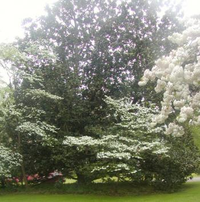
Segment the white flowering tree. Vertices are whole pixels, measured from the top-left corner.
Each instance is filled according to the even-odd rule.
[[[159,114],[159,110],[153,105],[149,104],[148,108],[139,104],[134,104],[128,99],[114,100],[108,97],[106,101],[109,106],[108,121],[114,123],[108,127],[94,127],[92,132],[93,136],[69,136],[64,139],[63,144],[66,148],[59,160],[61,162],[65,165],[70,165],[73,176],[77,175],[78,182],[87,183],[95,179],[101,178],[107,180],[116,177],[121,181],[128,180],[135,182],[140,182],[145,181],[156,186],[160,189],[173,189],[185,182],[190,175],[194,172],[198,165],[197,159],[198,159],[197,151],[190,137],[185,135],[184,139],[180,139],[170,138],[164,134],[165,129],[164,124],[152,128],[152,120],[154,116]],[[76,159],[76,163],[74,163],[74,158]]]
[[[22,155],[21,170],[25,184],[27,185],[26,174],[33,174],[41,172],[45,175],[46,174],[52,172],[52,167],[46,164],[50,158],[51,150],[50,145],[54,136],[57,134],[58,128],[53,125],[50,117],[51,109],[63,98],[52,94],[46,90],[43,78],[40,71],[36,71],[36,69],[30,72],[29,67],[37,64],[38,66],[47,65],[54,62],[55,58],[50,50],[47,50],[43,47],[36,44],[27,47],[26,51],[21,52],[17,47],[10,45],[4,45],[0,46],[0,63],[6,70],[7,68],[12,76],[10,85],[9,92],[3,93],[4,95],[0,101],[0,119],[2,123],[0,126],[0,141],[2,140],[12,150],[16,150]],[[40,151],[49,154],[45,156],[39,154]]]
[[[107,164],[111,164],[115,170],[115,174],[117,173],[119,177],[124,176],[134,181],[137,180],[141,181],[144,180],[160,189],[174,189],[186,181],[188,177],[198,168],[198,151],[194,144],[187,130],[183,138],[178,139],[174,138],[169,138],[164,132],[165,126],[163,123],[152,128],[152,119],[160,113],[158,109],[155,105],[148,103],[146,107],[142,104],[134,104],[127,99],[121,100],[115,100],[107,98],[106,102],[110,105],[110,108],[114,110],[114,115],[117,122],[110,132],[118,136],[106,142],[111,144],[103,152],[107,151],[109,155],[110,153],[115,155],[110,155],[113,159],[106,156],[99,161],[104,163],[107,158]],[[121,169],[115,165],[122,164]],[[124,158],[123,157],[123,152],[125,153]],[[114,164],[110,163],[114,161]]]
[[[9,94],[11,93],[11,89],[9,87],[3,86],[1,87],[0,88],[0,183],[3,188],[5,185],[5,179],[9,177],[12,177],[13,171],[15,171],[19,166],[20,168],[22,157],[21,159],[21,155],[16,150],[16,148],[10,149],[8,145],[5,148],[5,144],[4,139],[8,140],[8,136],[5,133],[5,115],[7,110],[6,107],[14,102],[13,101],[13,100],[9,98]]]
[[[15,153],[8,148],[0,144],[0,182],[2,186],[5,186],[5,178],[12,177],[12,174],[13,170],[20,166],[21,156],[19,153]]]
[[[130,100],[126,99],[118,100],[114,100],[108,97],[106,101],[110,108],[115,114],[111,113],[112,118],[115,119],[116,124],[107,128],[103,128],[95,132],[99,134],[96,138],[88,136],[77,137],[67,136],[63,143],[68,148],[76,149],[77,160],[79,155],[85,153],[85,159],[81,158],[77,163],[77,168],[80,161],[85,161],[84,167],[82,167],[78,172],[78,176],[81,172],[87,179],[91,178],[92,179],[108,177],[117,177],[121,180],[128,179],[136,179],[136,176],[144,177],[144,172],[141,167],[141,165],[146,159],[146,154],[159,157],[168,158],[168,148],[160,135],[163,131],[162,127],[151,128],[151,119],[158,111],[152,107],[147,108],[138,104],[132,104]],[[71,158],[74,158],[73,153]]]
[[[193,18],[187,22],[187,29],[180,34],[176,33],[169,37],[171,41],[177,44],[178,48],[174,50],[168,55],[164,56],[157,60],[154,67],[150,70],[146,70],[142,79],[139,83],[140,86],[144,86],[150,81],[155,81],[156,79],[157,85],[155,91],[158,93],[163,91],[163,100],[161,103],[162,108],[160,114],[154,117],[153,124],[151,125],[161,124],[165,123],[171,116],[175,115],[175,118],[167,125],[166,130],[166,134],[170,134],[174,136],[182,136],[184,133],[184,127],[183,127],[185,123],[194,124],[200,124],[200,20],[197,18]]]

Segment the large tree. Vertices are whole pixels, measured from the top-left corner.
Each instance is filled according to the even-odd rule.
[[[120,98],[125,96],[134,97],[135,102],[142,98],[146,94],[149,99],[158,100],[153,96],[152,85],[145,89],[139,88],[137,82],[146,68],[152,67],[156,58],[170,50],[172,45],[167,38],[171,33],[180,29],[180,25],[177,20],[177,14],[179,10],[169,8],[167,12],[163,15],[158,15],[164,5],[164,1],[155,0],[155,1],[140,0],[122,1],[118,2],[114,0],[107,1],[105,0],[60,0],[51,7],[46,7],[47,14],[37,20],[33,21],[27,19],[24,25],[26,29],[25,38],[18,41],[17,45],[22,52],[28,52],[30,58],[28,66],[19,66],[26,72],[30,74],[37,71],[44,79],[44,85],[46,90],[63,98],[61,102],[52,109],[51,121],[59,128],[58,138],[61,145],[65,136],[70,136],[81,137],[87,135],[94,137],[98,136],[97,132],[92,132],[91,127],[99,125],[103,126],[111,124],[105,118],[107,114],[107,109],[104,101],[105,95],[116,98]],[[45,48],[57,55],[57,59],[53,61],[44,58],[42,62],[38,62],[38,54],[34,55],[32,52],[28,51],[30,44],[37,45],[35,51]],[[81,171],[83,161],[73,162]],[[88,150],[82,153],[81,159],[85,157]],[[71,158],[75,154],[77,150],[73,150]]]
[[[63,140],[67,137],[83,138],[87,136],[98,139],[101,135],[97,128],[105,128],[111,124],[113,120],[106,119],[108,112],[107,106],[104,100],[106,95],[116,98],[127,96],[131,97],[136,102],[146,95],[148,99],[154,98],[151,90],[152,86],[139,89],[137,82],[146,68],[152,67],[156,58],[161,55],[170,51],[172,45],[167,38],[169,34],[180,29],[176,16],[179,10],[169,10],[163,15],[158,14],[164,5],[163,1],[132,0],[128,1],[103,0],[60,0],[51,7],[47,7],[47,14],[34,21],[26,20],[25,26],[26,30],[25,37],[17,42],[12,48],[1,47],[1,58],[14,73],[12,88],[14,88],[14,107],[9,112],[7,121],[9,132],[15,142],[14,134],[19,134],[19,149],[24,158],[24,168],[35,161],[31,161],[37,156],[36,163],[30,168],[30,173],[39,172],[39,161],[46,163],[48,158],[54,159],[52,168],[57,168],[63,171],[63,168],[67,168],[65,173],[73,171],[79,178],[83,178],[85,165],[99,162],[95,157],[98,153],[92,146],[85,148],[80,151],[80,147],[69,147],[63,146]],[[44,137],[52,132],[51,124],[59,128],[58,134],[50,136],[55,138],[53,154],[49,148],[43,145]],[[64,98],[55,104],[52,100],[56,98],[52,94]],[[39,160],[37,151],[43,152],[43,156]],[[60,161],[63,157],[67,161]]]
[[[84,96],[92,102],[96,102],[95,98],[100,101],[105,94],[117,97],[121,97],[125,95],[131,95],[138,99],[141,98],[137,93],[137,82],[145,69],[153,66],[155,59],[159,56],[169,52],[172,44],[167,38],[172,32],[180,30],[180,25],[177,19],[177,14],[178,10],[169,8],[163,16],[158,14],[164,5],[164,1],[160,1],[156,0],[152,1],[139,1],[137,0],[117,2],[112,0],[108,1],[90,0],[81,1],[77,0],[63,1],[61,0],[51,7],[47,7],[47,15],[42,17],[36,21],[26,23],[26,38],[22,41],[41,42],[43,39],[43,45],[51,46],[57,54],[62,65],[59,69],[59,73],[55,74],[58,68],[53,69],[55,77],[59,83],[66,83],[66,87],[71,86],[74,88],[83,88]],[[76,80],[71,81],[71,77]]]
[[[10,150],[18,152],[22,156],[21,169],[22,176],[25,183],[27,185],[26,177],[29,175],[38,173],[42,176],[46,176],[51,172],[55,170],[51,161],[51,155],[52,147],[51,149],[52,140],[56,135],[58,129],[54,125],[53,119],[51,116],[52,112],[51,111],[54,106],[61,98],[46,91],[43,83],[43,79],[40,75],[39,71],[34,71],[30,74],[24,71],[24,67],[29,68],[33,62],[33,58],[37,58],[37,62],[41,64],[45,61],[47,65],[47,60],[51,60],[53,58],[48,55],[50,51],[46,50],[37,51],[37,55],[34,54],[36,47],[31,45],[26,51],[21,52],[15,47],[11,45],[2,45],[1,48],[0,61],[4,68],[8,68],[12,74],[12,81],[9,86],[4,88],[8,90],[6,91],[2,89],[2,97],[0,101],[0,118],[1,122],[0,129],[0,141],[4,143]]]

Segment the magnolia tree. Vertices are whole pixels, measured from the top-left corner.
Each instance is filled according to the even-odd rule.
[[[140,86],[144,86],[150,81],[155,81],[156,79],[157,85],[154,90],[158,93],[164,92],[163,96],[163,100],[161,103],[162,108],[160,114],[154,117],[152,125],[161,124],[168,120],[171,115],[175,115],[175,119],[169,123],[166,129],[165,133],[170,134],[174,136],[182,136],[184,133],[184,127],[183,127],[185,123],[194,124],[200,124],[200,56],[200,19],[192,19],[187,22],[187,29],[180,34],[176,33],[169,37],[171,41],[177,44],[178,48],[174,50],[168,55],[164,56],[157,60],[154,67],[150,70],[146,70],[142,79],[139,83]]]

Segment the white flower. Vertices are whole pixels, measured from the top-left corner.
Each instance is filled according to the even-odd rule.
[[[190,71],[186,69],[184,71],[184,78],[186,82],[191,83],[193,79],[193,72]]]
[[[166,132],[164,132],[168,135],[172,135],[176,137],[179,137],[183,135],[184,134],[184,130],[183,127],[178,125],[174,123],[170,123],[166,129]]]
[[[192,107],[187,107],[185,106],[181,108],[181,110],[180,114],[184,114],[188,117],[192,117],[194,112],[194,111]]]
[[[192,102],[192,107],[196,108],[194,107],[200,107],[200,92],[196,93],[193,97]]]
[[[142,80],[144,81],[139,81],[138,85],[141,86],[145,86],[147,84],[148,80]]]
[[[185,100],[183,99],[181,100],[174,100],[173,104],[175,108],[175,109],[179,109],[184,106],[185,102]]]
[[[170,81],[173,82],[182,81],[184,77],[182,76],[184,76],[184,72],[182,67],[180,66],[175,66],[170,76]]]
[[[148,69],[146,69],[144,73],[144,77],[150,80],[154,80],[155,78],[155,74],[154,76],[153,72]]]
[[[164,91],[161,111],[159,115],[153,119],[153,126],[157,123],[164,123],[169,116],[169,114],[176,112],[178,122],[181,123],[188,121],[190,123],[200,124],[200,82],[200,58],[199,54],[200,48],[200,19],[190,19],[187,23],[188,28],[180,34],[178,33],[173,34],[169,39],[180,46],[171,52],[168,56],[164,56],[157,60],[154,66],[151,71],[146,71],[145,78],[146,78],[145,82],[148,82],[148,80],[152,80],[152,75],[156,76],[157,82],[157,86],[155,87],[155,91],[158,92]],[[173,125],[169,125],[166,131],[167,134],[177,134],[181,135],[183,130],[177,126]],[[174,111],[172,107],[174,107]]]
[[[155,90],[157,93],[162,91],[162,89],[163,91],[166,86],[166,82],[159,79],[158,79],[156,88],[155,89]]]

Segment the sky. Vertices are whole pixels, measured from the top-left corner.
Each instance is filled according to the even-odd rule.
[[[21,26],[21,24],[24,18],[29,18],[27,17],[35,18],[43,14],[46,4],[51,4],[57,1],[55,0],[0,0],[0,43],[5,42],[3,43],[12,42],[15,38],[17,36],[23,36],[23,30]],[[186,0],[185,6],[184,7],[184,11],[187,16],[191,16],[191,15],[200,13],[200,1],[198,0]],[[0,76],[4,78],[4,80],[8,81],[7,78],[6,73],[0,66]],[[174,0],[177,1],[181,1],[179,0]]]
[[[3,42],[9,42],[13,40],[14,40],[15,36],[21,36],[23,35],[23,31],[21,25],[23,19],[29,17],[30,17],[34,18],[43,14],[46,4],[51,4],[57,0],[0,0],[0,43]]]
[[[7,43],[14,41],[15,37],[22,37],[23,35],[23,30],[21,25],[23,20],[23,19],[31,17],[32,18],[36,18],[41,15],[44,14],[44,9],[47,4],[51,4],[55,2],[57,0],[0,0],[0,43]],[[4,81],[8,82],[8,77],[6,72],[1,66],[0,69],[0,76]]]

